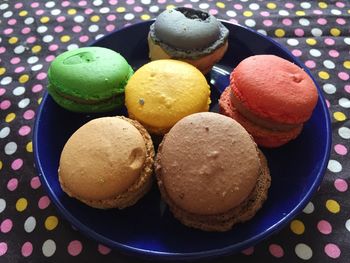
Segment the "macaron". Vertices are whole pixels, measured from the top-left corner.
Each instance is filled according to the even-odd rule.
[[[48,92],[57,104],[70,111],[88,113],[113,111],[124,104],[124,88],[133,71],[131,67],[125,59],[118,53],[110,49],[99,47],[84,47],[62,53],[53,60],[48,70]]]
[[[165,136],[159,147],[155,163],[155,171],[159,188],[163,199],[168,205],[175,218],[187,226],[207,231],[226,231],[231,229],[235,224],[246,221],[252,218],[262,206],[267,197],[271,179],[266,159],[245,129],[233,119],[217,113],[205,112],[190,115],[177,122]]]
[[[92,207],[103,209],[114,208],[120,209],[134,205],[137,201],[147,193],[151,186],[153,180],[152,177],[154,158],[154,147],[150,136],[143,126],[136,121],[120,116],[115,117],[103,117],[91,120],[76,131],[67,141],[61,153],[58,172],[59,176],[59,181],[64,192],[71,196]]]
[[[164,59],[176,59],[185,61],[197,67],[203,74],[207,74],[211,69],[224,55],[228,47],[228,39],[229,31],[224,25],[213,16],[203,11],[185,7],[176,7],[176,8],[164,11],[157,17],[155,22],[151,25],[148,37],[149,55],[151,60]]]
[[[203,74],[195,67],[185,62],[174,60],[165,59],[150,62],[144,65],[135,72],[128,82],[125,88],[125,103],[129,117],[138,121],[151,133],[161,135],[169,131],[174,124],[185,116],[198,112],[208,111],[210,102],[210,88]]]
[[[221,113],[235,119],[252,135],[258,145],[266,147],[279,147],[298,137],[303,128],[303,124],[310,118],[318,100],[318,93],[315,84],[309,75],[300,67],[284,59],[274,55],[256,55],[247,58],[240,62],[230,75],[230,84],[222,94],[219,101],[220,114]]]

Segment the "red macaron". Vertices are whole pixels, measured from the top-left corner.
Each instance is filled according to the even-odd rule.
[[[254,138],[258,145],[266,147],[277,147],[282,145],[297,137],[300,133],[305,122],[310,118],[318,100],[318,94],[317,89],[312,79],[303,69],[292,63],[279,57],[272,55],[256,55],[247,58],[240,62],[230,75],[230,84],[222,94],[219,101],[220,113],[237,120]]]

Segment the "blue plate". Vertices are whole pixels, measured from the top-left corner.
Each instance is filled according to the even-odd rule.
[[[295,140],[282,147],[275,149],[264,149],[271,170],[272,182],[268,200],[254,218],[248,222],[237,225],[230,231],[223,233],[209,233],[185,227],[175,219],[161,201],[159,192],[156,186],[139,202],[134,206],[121,211],[114,209],[105,211],[91,208],[67,196],[59,185],[57,172],[60,154],[65,143],[71,134],[86,122],[101,115],[88,115],[71,113],[61,108],[45,93],[36,120],[33,140],[36,165],[42,182],[54,203],[65,218],[86,235],[102,243],[126,253],[153,259],[195,259],[213,257],[238,252],[257,243],[283,227],[304,208],[320,184],[329,158],[331,142],[331,130],[328,110],[324,99],[319,88],[319,100],[311,118],[306,124],[300,136]],[[216,111],[218,98],[229,82],[229,72],[243,59],[254,54],[274,54],[291,61],[308,71],[303,65],[284,48],[272,40],[249,29],[229,23],[223,22],[230,32],[228,52],[207,77],[212,89],[212,111]],[[98,40],[93,45],[106,47],[115,50],[123,55],[135,69],[148,62],[147,34],[152,20],[124,28]],[[118,112],[109,113],[104,115],[126,114],[124,109]]]

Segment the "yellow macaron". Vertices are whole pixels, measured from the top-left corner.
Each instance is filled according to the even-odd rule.
[[[129,80],[125,88],[125,104],[128,111],[129,117],[138,120],[150,133],[157,134],[166,134],[174,124],[185,116],[195,113],[208,111],[210,102],[210,88],[203,74],[195,67],[185,62],[167,59],[150,62],[139,68]]]

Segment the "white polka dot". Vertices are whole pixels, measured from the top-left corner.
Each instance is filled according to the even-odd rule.
[[[329,69],[334,69],[335,67],[334,61],[333,63],[331,60],[324,60],[323,63],[324,66]]]
[[[299,21],[300,25],[305,26],[309,26],[310,25],[310,21],[309,20],[305,18],[303,18],[299,19]]]
[[[33,23],[34,22],[34,18],[33,17],[29,17],[25,19],[24,22],[26,25],[29,25]]]
[[[230,10],[226,12],[227,16],[232,17],[236,17],[237,15],[235,11],[231,10]]]
[[[52,35],[46,35],[43,37],[43,41],[46,43],[52,42],[54,38]]]
[[[2,37],[0,37],[0,44],[2,41]]]
[[[40,33],[45,33],[48,29],[46,26],[42,25],[43,26],[40,26],[37,28],[37,32]]]
[[[323,85],[323,90],[328,94],[334,94],[336,92],[336,88],[333,84],[327,83]]]
[[[14,142],[10,142],[6,144],[4,148],[4,150],[5,154],[10,155],[14,154],[16,152],[17,148],[17,144]]]
[[[81,23],[84,22],[85,18],[81,15],[76,16],[74,17],[74,21],[77,23]]]
[[[6,11],[3,15],[4,18],[8,18],[12,16],[13,14],[13,12],[11,11]]]
[[[257,30],[257,32],[265,36],[267,36],[267,32],[265,31],[266,30],[261,29]]]
[[[308,259],[312,258],[313,253],[311,248],[307,245],[303,243],[300,243],[296,245],[295,250],[296,255],[300,258],[304,260],[310,260]]]
[[[241,2],[248,2],[250,0],[241,0]]]
[[[0,132],[0,138],[2,139],[6,137],[10,134],[10,129],[9,127],[5,127],[1,129]]]
[[[150,12],[155,13],[159,11],[159,7],[154,5],[155,6],[151,6],[149,9]],[[201,9],[205,9],[206,8],[200,7]],[[209,8],[209,5],[208,6]]]
[[[141,3],[147,5],[151,3],[151,0],[141,0]]]
[[[350,219],[348,219],[345,224],[346,229],[350,232]],[[1,200],[1,199],[0,198],[0,200]]]
[[[124,19],[126,20],[130,20],[134,19],[135,15],[134,17],[134,14],[130,13],[128,13],[124,15]]]
[[[344,40],[344,42],[348,45],[350,45],[350,37],[345,37]]]
[[[45,7],[49,8],[53,8],[55,6],[55,2],[53,1],[48,1],[47,3],[46,1]]]
[[[342,127],[338,129],[338,132],[339,136],[343,138],[344,139],[350,139],[350,129],[347,127]]]
[[[340,98],[338,102],[340,106],[346,108],[350,108],[350,100],[347,98],[343,98],[345,97],[341,98]]]
[[[314,206],[312,202],[309,202],[303,210],[304,213],[309,214],[313,213],[314,211]]]
[[[303,9],[307,9],[311,8],[311,4],[308,2],[304,2],[300,3],[300,5]]]
[[[329,160],[327,168],[332,172],[337,173],[341,171],[342,170],[342,166],[338,161],[334,160]]]
[[[94,24],[90,26],[89,26],[88,30],[90,31],[88,32],[97,32],[99,30],[99,26],[95,24]]]
[[[4,3],[0,5],[0,10],[4,10],[8,8],[10,6],[6,3]]]
[[[199,2],[199,0],[190,0],[190,1],[195,3]]]
[[[246,21],[245,19],[245,25],[249,27],[254,27],[256,24],[255,20],[251,19],[247,19]]]
[[[342,12],[341,11],[336,9],[332,9],[331,12],[333,15],[337,15],[338,16],[342,14]]]
[[[289,12],[286,10],[281,10],[278,12],[280,16],[289,16]]]
[[[93,3],[94,6],[99,6],[103,4],[103,1],[101,0],[97,0],[93,1]]]
[[[250,9],[255,11],[258,10],[259,10],[260,6],[258,4],[254,3],[250,4],[249,7]]]
[[[7,76],[3,78],[2,78],[0,82],[1,85],[7,85],[11,83],[12,81],[12,77],[8,76]]]
[[[25,87],[21,86],[19,86],[15,88],[12,92],[15,96],[19,96],[24,94],[25,92]]]
[[[102,38],[104,35],[105,34],[98,34],[97,36],[96,34],[95,40]]]
[[[51,10],[51,15],[56,16],[60,14],[61,12],[61,10],[59,9],[55,9]]]
[[[24,108],[28,106],[30,102],[30,99],[29,98],[25,98],[23,99],[18,103],[18,107],[20,108]]]
[[[43,65],[42,64],[39,64],[35,65],[32,67],[31,68],[32,71],[38,71],[42,69],[43,67]]]
[[[101,14],[105,14],[110,12],[110,8],[106,7],[104,7],[99,10]]]
[[[310,49],[309,53],[314,57],[320,57],[321,56],[321,52],[317,49]]]
[[[202,9],[207,9],[211,6],[207,3],[201,3],[200,5],[199,3],[199,8]]]
[[[32,216],[31,216],[27,218],[24,223],[24,229],[27,233],[31,233],[35,229],[36,225],[36,219]]]
[[[21,54],[25,51],[25,47],[22,45],[17,46],[14,50],[14,53],[17,54]]]
[[[28,58],[27,61],[28,64],[33,64],[39,61],[39,58],[36,56],[32,56]]]
[[[76,44],[71,44],[67,46],[67,50],[73,50],[78,48],[80,47]]]
[[[311,31],[311,33],[314,37],[318,37],[322,36],[323,33],[321,29],[317,28],[313,28]]]
[[[45,257],[50,257],[55,253],[56,249],[56,244],[53,240],[50,239],[46,240],[43,244],[42,248],[42,252]]]
[[[6,206],[6,201],[4,199],[0,198],[0,213],[1,213],[5,210]]]
[[[287,44],[291,46],[297,46],[299,43],[300,42],[296,39],[290,38],[292,39],[288,39],[287,42]]]

